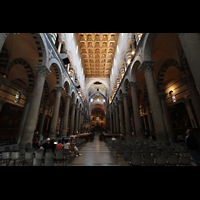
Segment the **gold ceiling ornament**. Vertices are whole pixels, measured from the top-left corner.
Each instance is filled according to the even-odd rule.
[[[76,37],[78,42],[79,51],[81,56],[82,66],[83,64],[84,73],[86,78],[95,77],[105,77],[109,78],[111,73],[115,52],[119,35],[119,33],[76,33]]]

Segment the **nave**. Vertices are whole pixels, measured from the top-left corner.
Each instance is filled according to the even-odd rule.
[[[73,157],[76,158],[71,161],[71,163],[69,160],[68,166],[118,166],[118,163],[114,157],[104,141],[100,141],[99,138],[99,133],[96,133],[94,137],[94,138],[93,142],[87,142],[80,150],[80,152],[82,155],[78,157]]]
[[[140,165],[144,165],[146,153],[142,150],[146,146],[143,142],[138,152],[138,141],[132,144],[126,143],[133,135],[139,142],[148,137],[156,140],[153,148],[148,146],[154,165],[157,161],[156,154],[165,155],[164,151],[168,149],[171,156],[178,156],[178,166],[183,156],[189,156],[179,145],[180,140],[186,141],[189,149],[198,157],[200,151],[200,72],[199,68],[200,64],[200,33],[0,33],[0,145],[25,146],[34,142],[38,135],[38,140],[49,138],[52,140],[59,137],[66,138],[72,135],[82,133],[100,131],[111,134],[122,134],[126,138],[125,142],[117,141],[111,145],[107,139],[106,146],[100,146],[105,143],[96,139],[92,142],[84,143],[79,150],[83,150],[82,157],[77,157],[68,163],[72,165],[79,161],[79,165],[115,165],[109,159],[105,159],[111,152],[114,157],[118,156],[117,161],[119,165],[125,165],[119,157],[124,155],[123,149],[127,147],[131,148],[131,158],[140,152]],[[190,139],[186,132],[189,128],[194,135],[193,140],[199,143],[199,145],[188,145]],[[163,158],[164,165],[169,163],[169,157]],[[107,154],[95,154],[107,150]],[[54,162],[55,166],[63,164],[59,163]],[[8,153],[8,160],[11,155],[13,153]],[[193,161],[190,157],[189,163]],[[31,160],[35,155],[34,151]]]

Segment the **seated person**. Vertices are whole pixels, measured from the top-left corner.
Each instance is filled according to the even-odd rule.
[[[46,149],[51,149],[50,138],[48,138],[45,143],[41,145],[44,149],[44,154],[46,151]]]
[[[79,156],[83,154],[80,154],[78,149],[75,144],[75,140],[74,142],[73,137],[71,137],[70,140],[70,147],[72,150],[73,148],[77,158]]]
[[[71,147],[68,139],[66,139],[64,145],[63,144],[64,148],[64,149],[68,149],[71,150]],[[71,152],[71,151],[70,150],[70,152]]]
[[[37,136],[34,140],[32,145],[34,149],[38,149],[39,147]]]
[[[60,149],[62,152],[62,142],[63,141],[59,140],[56,146],[56,149]]]

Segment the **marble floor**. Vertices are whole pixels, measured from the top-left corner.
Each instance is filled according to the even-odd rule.
[[[76,157],[71,161],[69,161],[67,165],[70,166],[118,166],[118,163],[109,150],[104,141],[99,141],[99,134],[95,134],[95,136],[93,142],[87,142],[80,150],[80,154],[82,154],[81,156],[77,157]]]

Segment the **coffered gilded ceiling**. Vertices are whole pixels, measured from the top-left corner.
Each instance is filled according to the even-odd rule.
[[[78,43],[79,51],[81,55],[82,64],[84,69],[84,73],[86,78],[97,77],[104,77],[109,78],[111,73],[113,61],[117,44],[119,33],[76,33],[76,35]]]

